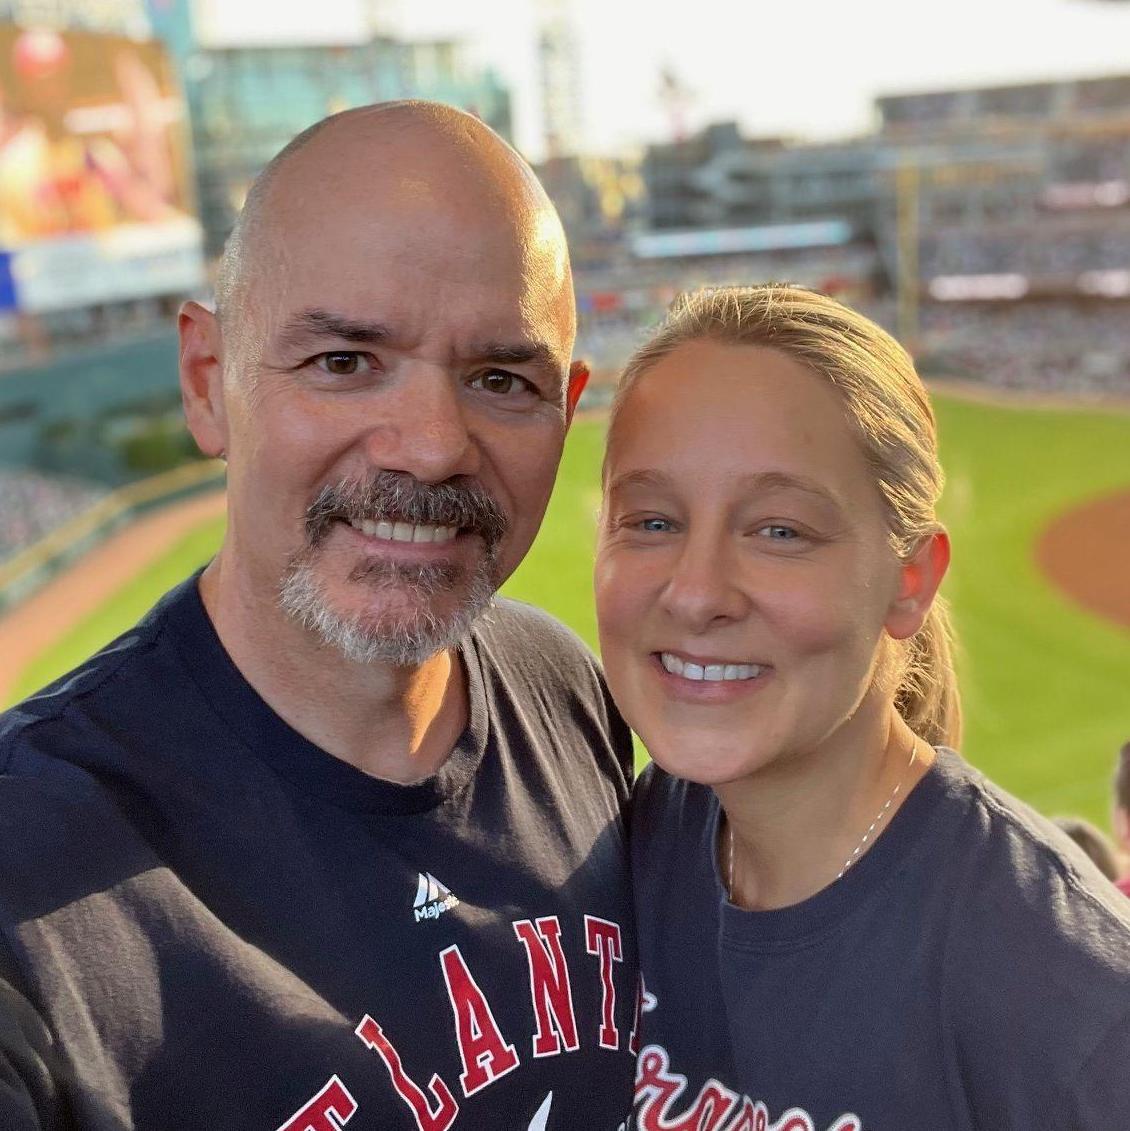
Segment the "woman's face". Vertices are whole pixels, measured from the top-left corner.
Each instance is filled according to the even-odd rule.
[[[710,784],[732,781],[829,743],[850,744],[862,700],[880,695],[872,680],[887,634],[903,637],[916,631],[922,617],[902,608],[903,568],[892,551],[880,494],[837,395],[828,381],[773,349],[698,341],[682,345],[646,372],[628,394],[611,437],[595,582],[602,654],[609,684],[625,717],[660,765],[679,776]]]

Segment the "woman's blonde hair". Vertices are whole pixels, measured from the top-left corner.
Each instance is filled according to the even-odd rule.
[[[935,508],[945,480],[938,460],[936,423],[929,399],[908,353],[885,331],[865,317],[824,295],[791,285],[769,284],[760,286],[705,289],[679,296],[652,337],[635,351],[624,369],[611,410],[610,438],[627,392],[645,372],[679,346],[700,339],[777,349],[827,379],[838,391],[856,431],[886,508],[893,550],[901,560],[910,557],[924,538],[940,530]],[[937,597],[919,633],[902,644],[896,672],[895,707],[913,731],[930,744],[956,746],[960,741],[961,709],[953,662],[953,643],[946,603]]]

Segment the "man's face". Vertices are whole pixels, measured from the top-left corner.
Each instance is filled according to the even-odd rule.
[[[566,429],[566,384],[572,329],[563,259],[551,237],[434,196],[426,183],[404,183],[370,194],[361,183],[328,197],[316,187],[290,193],[271,210],[271,254],[260,257],[237,325],[224,324],[224,395],[230,522],[226,552],[253,595],[277,595],[282,608],[353,659],[412,664],[451,644],[523,557],[537,532],[554,480]]]

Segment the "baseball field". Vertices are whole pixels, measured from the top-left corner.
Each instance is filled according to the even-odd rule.
[[[944,591],[952,603],[961,640],[961,678],[966,709],[965,755],[1001,784],[1049,815],[1076,813],[1107,827],[1109,785],[1115,752],[1130,736],[1130,413],[1055,407],[1020,407],[939,394],[937,404],[948,483],[942,511],[954,542],[954,562]],[[587,418],[574,427],[546,524],[531,554],[507,587],[507,593],[546,607],[595,644],[590,574],[603,422]],[[132,623],[165,589],[211,555],[222,533],[222,520],[212,518],[184,534],[18,671],[2,695],[11,703],[68,669]]]

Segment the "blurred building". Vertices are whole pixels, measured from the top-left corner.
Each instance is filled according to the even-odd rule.
[[[545,144],[550,159],[574,156],[583,150],[583,116],[579,37],[573,20],[570,0],[536,0],[538,16],[537,62]]]
[[[640,169],[646,186],[645,227],[628,235],[628,256],[580,275],[578,282],[583,328],[609,370],[637,335],[632,319],[655,320],[672,294],[687,287],[778,280],[798,282],[852,300],[898,333],[932,369],[979,377],[1004,385],[1130,394],[1130,344],[1123,330],[1130,315],[1130,75],[888,96],[876,101],[878,130],[863,137],[819,145],[781,138],[744,138],[735,123],[723,123],[648,149]]]
[[[945,247],[949,228],[985,235],[992,225],[1040,226],[1042,235],[1088,225],[1087,213],[1117,227],[1130,215],[1130,76],[884,97],[877,102],[881,128],[873,135],[831,144],[794,143],[781,139],[745,139],[734,123],[719,123],[686,140],[650,147],[643,163],[649,227],[656,230],[747,227],[835,220],[849,225],[857,238],[873,238],[893,274],[897,269],[897,219],[900,194],[912,193],[916,224],[932,241],[923,249],[922,270],[941,270],[950,262]],[[1079,265],[1102,269],[1123,261],[1098,249],[1074,255]],[[1043,273],[1033,241],[1025,240],[1012,257]]]
[[[208,254],[218,254],[254,176],[294,135],[329,114],[369,103],[405,98],[426,98],[450,103],[474,113],[507,139],[512,136],[511,95],[493,72],[473,69],[468,64],[461,44],[453,41],[406,42],[373,33],[364,42],[297,46],[210,47],[198,49],[186,60],[185,74],[193,122],[201,214]]]
[[[889,168],[904,170],[901,192],[911,194],[916,226],[921,235],[919,280],[929,295],[941,300],[994,297],[992,275],[1010,276],[999,281],[1000,297],[1130,294],[1130,273],[1121,285],[1115,272],[1130,272],[1130,75],[1102,78],[953,91],[884,98],[877,103],[882,123],[878,136]]]
[[[573,156],[549,157],[536,167],[537,174],[560,215],[568,237],[574,267],[599,266],[617,258],[623,254],[625,232],[643,223],[645,203],[644,185],[637,160],[627,157]]]
[[[903,330],[932,368],[1013,386],[1057,392],[1130,394],[1130,344],[1124,331],[1130,316],[1130,75],[940,92],[881,99],[879,137],[892,169],[889,212],[903,217],[897,240],[909,267],[899,275]]]

